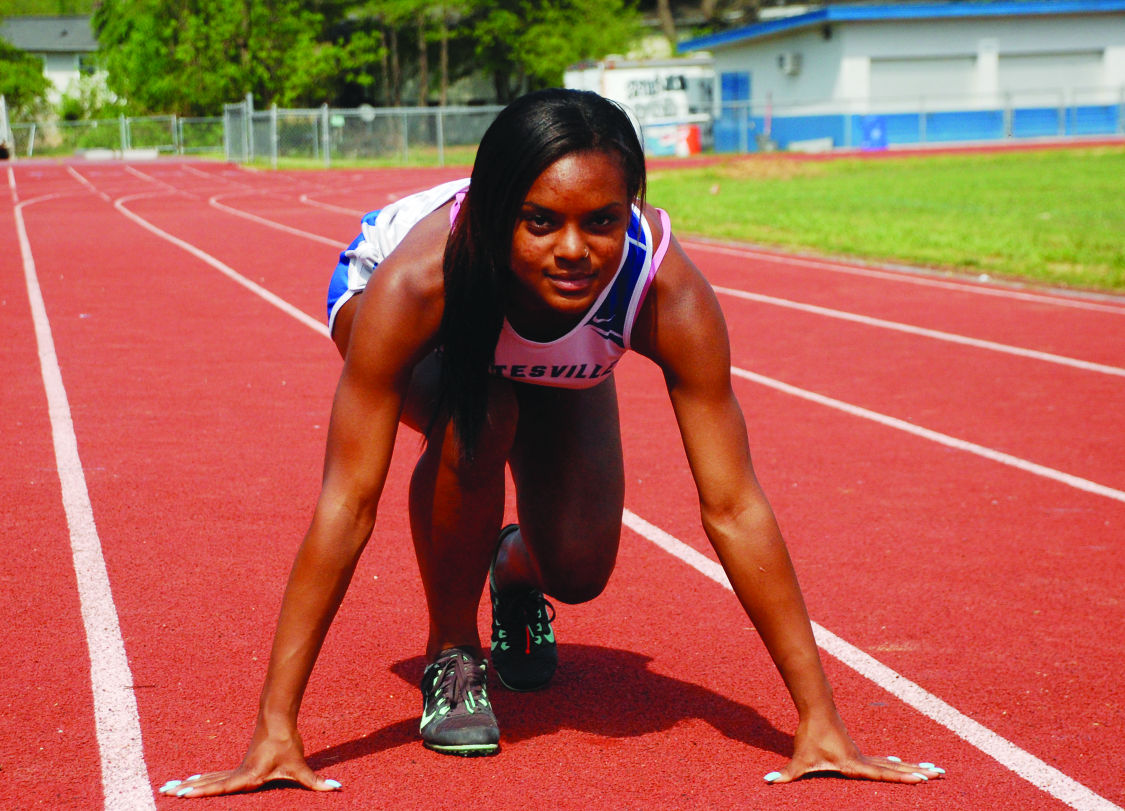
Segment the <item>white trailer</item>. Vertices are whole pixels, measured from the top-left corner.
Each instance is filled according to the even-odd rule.
[[[643,134],[646,152],[651,155],[678,154],[694,154],[709,139],[715,94],[715,74],[712,60],[708,55],[688,58],[643,60],[628,60],[616,57],[576,65],[564,72],[564,83],[567,88],[592,90],[623,105],[634,118]]]

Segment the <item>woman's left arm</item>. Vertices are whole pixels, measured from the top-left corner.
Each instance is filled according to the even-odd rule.
[[[738,597],[781,674],[800,715],[793,757],[781,771],[767,775],[771,782],[788,782],[813,771],[832,771],[859,778],[917,783],[940,774],[914,764],[863,756],[851,740],[838,713],[821,661],[797,578],[778,524],[753,471],[744,419],[731,385],[729,341],[723,316],[712,288],[673,240],[643,306],[633,333],[633,346],[661,366],[699,497],[703,526]]]

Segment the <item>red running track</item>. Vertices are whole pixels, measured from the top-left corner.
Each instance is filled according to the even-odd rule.
[[[207,802],[217,808],[459,807],[467,797],[495,808],[586,807],[1113,808],[1125,801],[1123,758],[1122,528],[1125,524],[1125,301],[1029,291],[792,257],[684,239],[688,251],[720,291],[732,338],[734,368],[758,469],[788,538],[845,720],[865,750],[938,763],[949,777],[914,788],[822,778],[774,788],[761,781],[788,753],[795,717],[780,680],[732,594],[705,574],[714,567],[659,374],[633,356],[618,371],[629,490],[620,566],[606,593],[593,603],[559,610],[562,667],[551,690],[529,696],[493,691],[504,734],[502,755],[481,761],[446,758],[423,750],[416,733],[425,615],[408,535],[405,488],[418,438],[404,431],[377,528],[311,682],[301,722],[313,765],[345,786],[330,796],[283,789]],[[0,741],[0,808],[170,807],[175,801],[152,793],[164,780],[236,763],[247,743],[281,590],[313,505],[338,357],[318,329],[327,272],[364,211],[462,171],[258,173],[209,163],[63,164],[20,162],[11,168],[0,226],[0,270],[4,432],[5,665],[0,683],[6,722]],[[113,611],[94,613],[97,560],[102,558]],[[44,383],[44,334],[54,345],[62,387]],[[57,405],[69,406],[80,465],[65,465],[66,416]],[[89,494],[88,522],[74,505],[76,481]],[[636,531],[673,536],[673,556]],[[39,285],[44,309],[38,315],[27,277]]]

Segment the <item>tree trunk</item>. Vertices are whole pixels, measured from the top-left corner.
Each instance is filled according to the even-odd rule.
[[[390,105],[396,107],[401,105],[401,69],[398,50],[398,40],[397,29],[392,25],[389,30],[390,85],[389,89]]]
[[[428,94],[429,76],[428,50],[426,36],[425,10],[418,10],[416,18],[418,45],[418,107],[426,107]]]
[[[674,53],[678,42],[675,22],[671,8],[670,0],[657,0],[657,10],[662,32],[668,40],[671,45]]]
[[[439,105],[443,107],[447,105],[449,78],[448,26],[444,4],[439,8],[440,18],[440,63],[439,67],[440,75]]]
[[[380,31],[380,67],[382,83],[382,92],[379,98],[379,106],[389,106],[391,80],[388,53],[387,40],[385,31]]]

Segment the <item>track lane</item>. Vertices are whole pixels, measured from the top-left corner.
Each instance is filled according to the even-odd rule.
[[[735,385],[748,419],[757,469],[785,531],[814,619],[990,728],[1093,789],[1122,802],[1114,729],[1123,719],[1113,663],[1120,655],[1120,645],[1088,632],[1092,615],[1112,626],[1123,619],[1117,592],[1122,573],[1112,541],[1125,525],[1122,505],[1024,474],[908,436],[895,437],[883,427],[738,380]],[[645,471],[629,479],[628,507],[713,559],[695,515],[668,506],[670,492],[690,502],[694,488],[677,450],[674,422],[654,409],[659,397],[631,405],[632,393],[647,388],[627,376],[657,378],[653,371],[632,364],[619,367],[623,409],[646,415],[642,424],[628,422],[626,449],[650,447],[648,458],[627,456],[626,471]]]
[[[909,273],[882,273],[878,278],[831,271],[842,263],[792,261],[746,249],[709,245],[687,239],[687,243],[699,263],[708,268],[708,276],[714,285],[752,290],[756,293],[1021,347],[1118,366],[1125,353],[1125,302],[1096,302],[1096,309],[1071,306],[1082,301],[1045,293],[1032,296],[999,288],[990,288],[995,295],[979,295],[970,284],[935,287],[918,284]],[[1043,331],[1043,323],[1055,325]]]
[[[0,806],[11,808],[92,808],[103,802],[99,774],[99,751],[94,722],[89,659],[81,616],[66,517],[63,509],[43,381],[14,217],[15,192],[0,202],[0,243],[12,248],[0,252],[0,374],[4,382],[0,402],[8,426],[0,441],[3,473],[0,477],[0,546],[4,551],[0,610],[7,619],[0,642],[4,651],[4,666],[0,674],[0,706],[6,723],[0,738]],[[64,187],[43,176],[38,190],[46,194],[61,193]],[[44,771],[56,774],[45,782]]]
[[[733,365],[860,406],[1118,489],[1125,489],[1125,471],[1118,460],[1125,457],[1125,435],[1120,414],[1111,407],[1091,408],[1091,404],[1120,402],[1125,396],[1125,378],[1059,366],[1033,359],[1007,356],[976,348],[945,344],[926,337],[886,333],[876,328],[846,323],[825,324],[820,317],[742,301],[723,301],[735,350]]]

